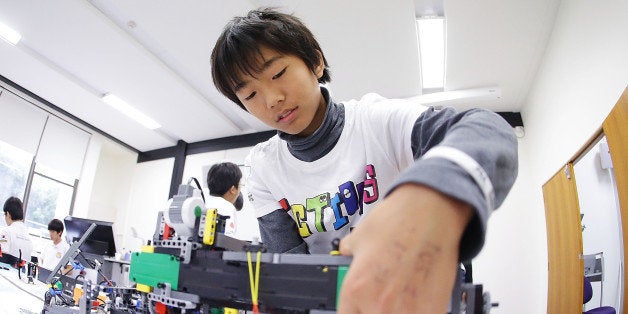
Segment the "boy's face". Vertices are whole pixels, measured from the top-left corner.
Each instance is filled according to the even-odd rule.
[[[61,238],[61,233],[53,230],[49,230],[49,234],[51,239],[55,244],[59,242]]]
[[[241,83],[236,86],[236,94],[238,98],[249,112],[267,125],[273,128],[289,134],[307,136],[313,134],[321,124],[324,117],[326,105],[318,84],[318,79],[322,76],[324,68],[322,57],[314,72],[298,57],[293,55],[284,55],[272,49],[261,47],[262,58],[258,61],[262,64],[262,71],[253,77],[245,74],[240,77]]]
[[[234,204],[239,195],[241,191],[241,183],[240,184],[239,182],[237,186],[232,186],[232,187],[230,191],[232,192],[230,195],[230,199],[227,200],[233,204]]]

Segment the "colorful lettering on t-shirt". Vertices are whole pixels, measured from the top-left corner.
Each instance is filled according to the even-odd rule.
[[[312,230],[319,232],[326,232],[327,229],[324,223],[326,216],[333,217],[333,226],[334,230],[338,230],[347,225],[356,213],[360,216],[363,214],[363,203],[370,204],[378,200],[379,194],[375,170],[374,166],[370,164],[366,166],[366,180],[357,184],[351,181],[344,182],[338,186],[338,192],[334,193],[332,198],[328,192],[316,195],[305,200],[305,206],[301,204],[290,204],[286,198],[279,200],[280,207],[286,211],[291,210],[301,236],[305,238],[312,235]],[[314,221],[307,219],[308,213],[313,213]]]

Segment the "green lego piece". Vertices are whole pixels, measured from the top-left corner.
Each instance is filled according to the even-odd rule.
[[[336,304],[336,310],[338,307],[338,303],[340,295],[340,291],[346,274],[348,270],[348,266],[340,266],[338,267],[337,276],[337,285]]]
[[[136,252],[132,254],[130,267],[129,278],[132,281],[141,284],[156,287],[158,283],[169,283],[174,291],[178,289],[178,284],[180,264],[176,256],[158,253]]]

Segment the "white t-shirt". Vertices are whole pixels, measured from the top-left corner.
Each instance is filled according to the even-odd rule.
[[[359,101],[345,102],[345,124],[341,135],[333,149],[320,159],[310,162],[301,161],[291,154],[285,141],[276,136],[254,147],[250,153],[251,173],[248,181],[249,199],[253,204],[258,218],[282,208],[295,220],[301,236],[308,245],[310,253],[328,253],[332,239],[344,237],[385,193],[400,173],[414,162],[411,147],[411,134],[416,120],[426,107],[401,100],[388,100],[374,94],[368,94]]]
[[[0,248],[4,254],[5,253],[12,255],[17,258],[20,257],[20,248],[22,252],[22,260],[30,262],[33,246],[32,241],[29,236],[27,226],[21,221],[14,221],[0,232]]]
[[[69,249],[69,244],[62,239],[58,244],[51,243],[43,250],[42,256],[41,267],[51,270],[57,265],[63,256]]]
[[[210,195],[206,200],[205,204],[207,209],[217,208],[218,214],[231,217],[227,219],[225,226],[225,230],[224,234],[231,237],[235,237],[236,227],[236,220],[235,209],[234,205],[223,198]]]

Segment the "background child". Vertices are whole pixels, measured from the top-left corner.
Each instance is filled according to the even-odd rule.
[[[235,207],[236,201],[241,198],[240,185],[240,181],[242,177],[241,171],[236,164],[229,162],[225,162],[212,165],[207,174],[207,183],[210,195],[206,200],[205,204],[207,208],[216,208],[220,215],[229,216],[226,222],[224,234],[229,236],[234,237],[237,227],[235,211],[241,209]]]
[[[63,238],[64,227],[62,221],[58,219],[52,219],[48,225],[49,234],[52,241],[43,251],[42,256],[41,267],[51,270],[53,270],[59,262],[63,256],[68,250],[70,246]],[[72,267],[68,265],[65,267],[61,267],[66,269],[66,271]]]
[[[4,229],[0,230],[0,251],[3,255],[5,254],[10,255],[14,258],[21,258],[22,261],[31,262],[31,257],[33,245],[27,228],[23,221],[24,217],[23,205],[21,200],[16,197],[9,197],[5,202],[3,207],[4,217],[7,225]],[[7,260],[6,256],[2,259]]]
[[[446,313],[458,262],[476,256],[483,244],[489,214],[502,203],[515,179],[517,171],[517,142],[509,125],[495,113],[477,109],[459,113],[452,109],[437,110],[403,100],[391,100],[371,93],[358,100],[336,103],[322,84],[331,81],[328,64],[318,43],[310,31],[296,17],[268,9],[253,11],[228,23],[213,49],[211,61],[214,84],[223,94],[264,123],[278,131],[277,135],[252,149],[250,155],[251,173],[248,183],[249,197],[256,211],[263,243],[272,252],[328,253],[332,239],[341,237],[340,251],[354,258],[342,287],[338,312],[411,313]]]

